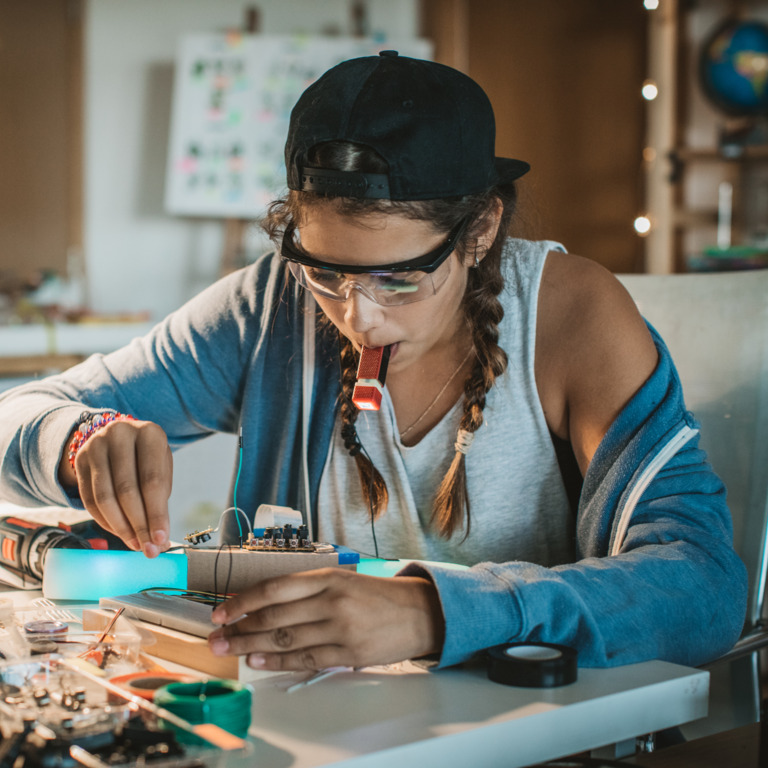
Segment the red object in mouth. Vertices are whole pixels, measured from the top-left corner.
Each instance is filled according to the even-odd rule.
[[[390,353],[390,345],[376,348],[362,347],[357,373],[357,378],[351,399],[358,409],[365,410],[379,410],[381,404],[383,389],[385,382]]]

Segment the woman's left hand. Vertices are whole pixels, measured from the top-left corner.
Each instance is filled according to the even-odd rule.
[[[215,655],[248,655],[248,666],[270,670],[316,670],[334,666],[358,667],[391,663],[439,652],[442,646],[444,623],[436,589],[430,581],[415,577],[380,578],[333,568],[302,572],[265,580],[218,606],[212,614],[213,623],[226,624],[210,634],[209,645]]]

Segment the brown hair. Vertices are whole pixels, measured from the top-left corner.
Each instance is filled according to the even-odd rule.
[[[437,232],[447,232],[466,216],[471,222],[456,250],[462,261],[473,257],[470,245],[483,230],[487,218],[500,200],[502,207],[501,222],[494,241],[477,267],[470,270],[462,306],[475,350],[474,365],[464,384],[464,407],[459,429],[473,434],[482,424],[487,393],[506,368],[508,356],[498,344],[498,327],[504,313],[498,297],[503,287],[501,260],[503,244],[509,230],[517,199],[514,183],[496,185],[483,193],[455,198],[418,201],[399,201],[321,196],[315,193],[294,191],[270,205],[263,227],[276,244],[287,227],[300,224],[305,210],[310,206],[329,205],[339,214],[394,213],[430,222]],[[345,446],[356,462],[363,493],[374,519],[386,510],[388,496],[385,482],[361,446],[354,426],[358,412],[351,400],[357,364],[357,355],[351,342],[339,333],[342,392],[340,396],[340,413]],[[430,522],[441,536],[448,538],[464,526],[467,537],[470,530],[470,505],[466,483],[465,454],[457,449],[454,459],[437,492]],[[313,167],[374,173],[387,173],[387,163],[370,147],[347,142],[335,141],[317,145],[310,159]]]

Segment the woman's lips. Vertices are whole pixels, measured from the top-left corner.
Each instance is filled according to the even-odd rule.
[[[384,346],[389,348],[389,352],[390,360],[395,355],[398,348],[399,348],[400,342],[394,342],[390,344],[378,345],[373,345],[361,343],[357,343],[356,345],[358,353],[364,348],[373,349],[377,349]]]

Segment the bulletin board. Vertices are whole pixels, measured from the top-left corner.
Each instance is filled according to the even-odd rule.
[[[285,190],[284,147],[291,109],[302,92],[324,71],[345,59],[373,54],[392,48],[407,56],[428,59],[433,55],[430,41],[412,38],[384,42],[363,38],[229,34],[193,34],[182,39],[176,64],[165,196],[165,207],[170,214],[230,218],[257,218],[263,214],[268,203]]]

